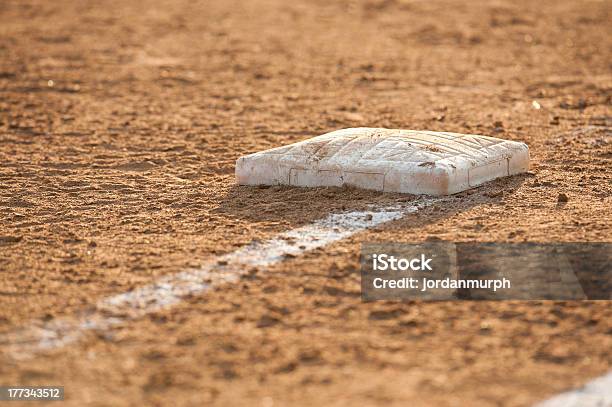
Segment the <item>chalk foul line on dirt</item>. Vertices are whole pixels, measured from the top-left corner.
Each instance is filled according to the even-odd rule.
[[[193,295],[200,295],[209,290],[224,284],[236,282],[252,268],[269,266],[278,263],[289,257],[322,247],[349,237],[364,230],[395,220],[438,202],[443,202],[444,198],[423,198],[406,204],[333,214],[305,226],[282,233],[266,241],[252,243],[233,252],[217,257],[198,268],[163,277],[154,282],[131,291],[105,298],[94,305],[92,310],[87,313],[44,321],[36,321],[21,329],[0,336],[0,346],[4,352],[16,359],[28,359],[42,352],[58,349],[77,341],[88,331],[102,332],[130,321],[172,306]],[[538,404],[534,407],[591,407],[612,406],[612,372],[586,384],[582,388],[562,393]]]
[[[221,285],[236,282],[251,269],[269,266],[311,250],[323,247],[351,236],[367,229],[395,220],[445,199],[422,197],[411,202],[359,211],[351,211],[333,214],[305,226],[290,230],[263,242],[254,242],[235,251],[215,258],[196,269],[187,270],[170,276],[164,276],[152,283],[130,291],[104,298],[95,304],[91,310],[86,313],[44,321],[36,321],[23,328],[3,334],[0,338],[0,345],[5,352],[17,359],[26,359],[38,353],[63,347],[78,340],[88,331],[102,332],[154,312],[171,307],[189,296],[200,295],[211,289]]]
[[[580,388],[563,393],[537,404],[533,407],[601,407],[612,406],[612,371],[604,375],[589,382]]]

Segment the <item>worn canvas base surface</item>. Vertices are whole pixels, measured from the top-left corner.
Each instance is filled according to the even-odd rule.
[[[240,157],[236,165],[237,182],[242,185],[288,185],[306,187],[349,185],[378,191],[416,194],[443,195],[457,193],[494,179],[528,171],[529,159],[529,149],[524,143],[483,136],[454,133],[374,128],[350,128],[332,132],[300,142]]]

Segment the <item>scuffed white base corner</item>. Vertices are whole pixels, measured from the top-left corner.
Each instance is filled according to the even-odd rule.
[[[612,371],[606,375],[598,378],[588,383],[581,388],[563,393],[538,404],[533,407],[612,407]]]

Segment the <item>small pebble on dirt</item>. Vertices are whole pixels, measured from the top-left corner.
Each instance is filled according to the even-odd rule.
[[[558,198],[558,202],[568,202],[569,200],[568,196],[564,193],[559,193]]]

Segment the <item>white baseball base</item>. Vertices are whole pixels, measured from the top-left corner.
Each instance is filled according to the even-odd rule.
[[[236,178],[239,185],[286,185],[308,187],[352,185],[356,187],[381,191],[415,194],[442,195],[454,194],[477,186],[494,179],[526,172],[529,165],[529,149],[525,143],[510,141],[478,135],[468,135],[455,133],[373,128],[350,128],[332,132],[300,142],[240,157],[236,164]]]

